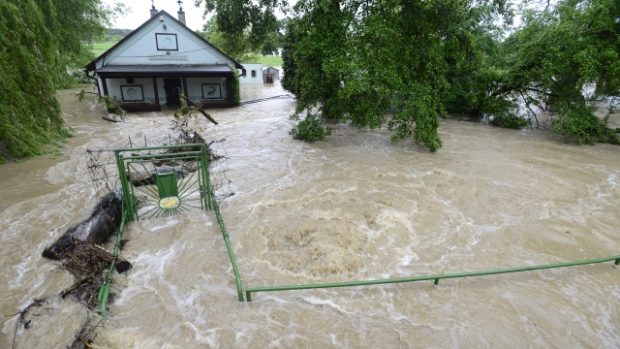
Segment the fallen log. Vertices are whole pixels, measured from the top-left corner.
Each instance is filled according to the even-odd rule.
[[[42,256],[50,259],[59,260],[63,259],[76,246],[76,241],[91,242],[99,244],[103,243],[118,230],[121,222],[122,210],[122,197],[120,192],[114,191],[104,196],[95,207],[90,217],[69,229],[50,246],[43,251]]]
[[[102,119],[104,119],[104,120],[116,123],[122,122],[122,120],[117,119],[111,116],[103,116]]]

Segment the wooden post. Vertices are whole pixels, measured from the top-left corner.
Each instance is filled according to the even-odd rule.
[[[184,92],[185,96],[189,99],[189,95],[187,85],[186,77],[182,77],[182,80]]]
[[[105,77],[101,77],[102,81],[103,89],[104,96],[108,96],[108,89],[106,79]]]
[[[157,78],[155,77],[153,77],[153,83],[154,93],[156,105],[158,110],[161,110],[161,107],[159,99],[158,91]]]

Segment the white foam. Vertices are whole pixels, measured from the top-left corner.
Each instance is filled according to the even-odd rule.
[[[351,314],[353,313],[347,311],[340,306],[335,303],[331,300],[327,300],[323,299],[313,296],[308,296],[303,298],[303,300],[311,304],[316,305],[321,305],[330,307],[340,312],[347,314]]]
[[[181,222],[177,219],[168,219],[170,220],[166,220],[163,224],[159,225],[155,225],[150,228],[150,231],[157,231],[163,229],[170,228],[180,223]]]

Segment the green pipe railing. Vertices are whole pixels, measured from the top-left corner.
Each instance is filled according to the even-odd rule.
[[[339,282],[309,284],[289,285],[282,285],[245,288],[246,298],[248,302],[252,302],[252,293],[282,291],[329,288],[363,286],[385,284],[403,283],[433,280],[436,286],[441,279],[462,278],[468,277],[523,272],[539,270],[559,268],[615,261],[614,265],[620,265],[620,255],[607,257],[552,264],[530,266],[514,268],[497,269],[471,272],[467,272],[440,274],[398,278],[362,280],[357,281]]]
[[[569,262],[521,267],[478,271],[427,275],[413,277],[361,280],[355,281],[292,285],[282,285],[255,287],[251,287],[244,289],[232,245],[221,214],[219,206],[213,192],[206,157],[206,144],[197,144],[191,145],[183,144],[158,147],[152,147],[121,149],[115,151],[117,159],[121,182],[123,186],[123,194],[125,198],[133,198],[132,187],[128,185],[128,180],[125,174],[125,161],[144,161],[172,157],[198,157],[205,166],[201,166],[199,179],[201,188],[207,188],[202,190],[201,208],[214,211],[218,225],[222,234],[233,271],[239,301],[252,301],[252,293],[327,288],[365,286],[373,285],[403,283],[432,280],[436,286],[441,279],[462,278],[469,277],[532,271],[576,266],[614,261],[616,265],[620,265],[620,255],[601,258],[581,260]],[[129,199],[123,207],[123,218],[118,232],[114,250],[114,255],[116,260],[120,249],[120,242],[126,222],[132,221],[138,217],[133,200]],[[99,293],[100,312],[105,315],[107,311],[107,302],[114,263],[112,263],[105,282]],[[189,151],[185,150],[175,154],[146,154],[136,155],[135,152],[166,148],[190,148],[195,147],[200,151]],[[122,152],[134,152],[124,158]]]
[[[131,152],[148,151],[165,149],[188,148],[196,148],[205,149],[207,144],[201,143],[184,143],[182,144],[173,144],[157,146],[146,147],[124,148],[113,150],[116,152]]]
[[[224,223],[222,216],[220,212],[219,206],[211,188],[209,194],[210,195],[212,203],[211,203],[216,216],[217,223],[222,233],[226,246],[229,257],[233,270],[237,292],[238,298],[240,302],[244,301],[242,280],[239,272],[235,257],[230,241],[229,236]]]
[[[117,260],[120,254],[121,243],[123,234],[125,229],[127,213],[126,206],[125,204],[122,205],[123,208],[121,222],[119,228],[116,233],[114,248],[112,253],[114,257],[111,263],[107,274],[103,284],[99,290],[98,295],[99,312],[102,316],[106,316],[108,311],[107,307],[112,279],[112,274],[114,270]],[[122,200],[124,202],[127,200]]]

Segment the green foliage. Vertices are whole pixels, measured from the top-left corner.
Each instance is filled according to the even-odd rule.
[[[460,40],[467,44],[453,46],[447,53],[446,61],[448,65],[446,80],[447,85],[442,94],[442,102],[447,113],[472,116],[480,118],[485,114],[493,114],[506,112],[508,106],[503,99],[492,95],[497,81],[501,81],[505,72],[497,67],[497,62],[501,60],[499,52],[500,43],[499,39],[501,31],[495,24],[496,18],[493,14],[492,8],[488,6],[480,6],[471,10],[463,26]]]
[[[620,10],[620,3],[615,0],[563,0],[554,7],[541,12],[529,11],[524,18],[525,23],[523,27],[511,35],[501,47],[505,74],[499,82],[494,95],[501,96],[518,93],[531,104],[543,106],[549,111],[558,115],[553,124],[554,130],[572,142],[590,144],[594,142],[617,142],[617,137],[607,137],[610,131],[585,107],[587,102],[582,92],[586,85],[596,86],[596,96],[617,96],[620,92],[620,42],[619,38],[620,26],[616,21]]]
[[[246,61],[251,58],[247,56],[252,55],[252,47],[249,34],[242,32],[235,32],[231,33],[223,32],[219,29],[217,15],[209,20],[204,26],[201,35],[210,43],[234,59],[240,61]]]
[[[69,71],[85,62],[85,57],[90,55],[84,43],[98,37],[102,32],[107,12],[102,8],[99,0],[72,0],[62,1],[40,0],[0,0],[0,71],[0,142],[9,157],[24,157],[40,154],[46,150],[45,146],[69,135],[69,131],[64,127],[59,105],[54,96],[55,89],[70,85]]]
[[[299,122],[290,132],[294,139],[303,140],[309,142],[314,142],[323,139],[328,132],[328,131],[319,117],[312,115],[307,115],[305,119]]]
[[[232,93],[233,101],[233,105],[235,106],[239,106],[240,104],[240,86],[239,75],[235,72],[234,72],[231,80],[230,81],[230,92]]]
[[[455,91],[470,83],[472,66],[466,62],[475,55],[467,53],[473,50],[472,32],[477,26],[472,3],[441,0],[420,3],[402,0],[389,0],[377,2],[322,0],[301,0],[295,7],[298,17],[289,21],[284,42],[283,66],[284,70],[283,86],[297,96],[297,111],[318,107],[324,120],[335,119],[346,120],[357,126],[375,128],[386,124],[394,132],[392,140],[396,142],[411,139],[434,152],[442,145],[437,131],[439,116],[445,112],[445,103],[455,106],[460,105],[463,98],[454,93],[450,97],[444,92],[451,87]],[[468,110],[481,110],[482,101],[472,101]],[[476,93],[484,96],[485,89],[477,88]],[[389,110],[395,112],[390,120],[386,115]],[[486,12],[496,11],[500,2]],[[477,86],[483,86],[485,82],[476,82]],[[451,78],[459,74],[464,78]]]
[[[274,15],[274,9],[279,5],[284,5],[286,1],[276,0],[263,0],[259,2],[248,0],[217,0],[213,1],[205,1],[205,13],[215,13],[203,28],[202,35],[211,43],[238,61],[252,61],[256,53],[271,54],[281,45],[282,35],[280,31],[282,24]],[[195,0],[196,5],[202,4],[202,0]]]
[[[121,107],[121,105],[115,96],[99,96],[97,100],[99,104],[100,103],[103,103],[108,111],[117,115],[124,121],[126,115],[126,111]]]
[[[598,118],[593,114],[592,109],[582,104],[565,106],[560,112],[558,118],[554,119],[552,126],[557,133],[563,136],[566,141],[579,144],[587,144],[591,145],[597,142],[606,142],[614,144],[620,144],[620,138],[615,134],[613,130],[609,129],[602,120]]]
[[[283,70],[285,73],[281,80],[282,87],[299,97],[300,93],[297,74],[296,75],[297,65],[295,55],[296,52],[295,47],[302,37],[302,33],[299,28],[299,20],[289,20],[285,29],[286,33],[283,40],[282,65]]]
[[[502,112],[495,114],[490,122],[490,124],[496,127],[508,128],[513,129],[520,129],[525,127],[529,125],[529,121],[521,116],[518,116],[508,112]]]
[[[63,125],[59,105],[54,96],[54,85],[50,77],[54,75],[57,46],[52,33],[47,29],[42,11],[33,0],[22,0],[18,1],[0,1],[0,63],[0,101],[0,139],[10,157],[23,157],[41,154],[44,149],[44,145],[69,134]]]
[[[56,45],[53,60],[50,66],[51,76],[57,88],[68,88],[76,81],[66,72],[74,70],[81,74],[83,65],[94,57],[89,46],[96,41],[102,39],[107,31],[108,17],[112,14],[112,10],[102,5],[101,0],[65,0],[61,1],[41,0],[35,0],[42,12],[46,28],[52,33],[52,42]]]

